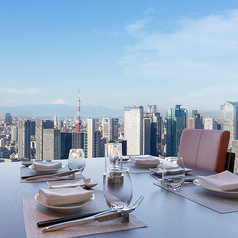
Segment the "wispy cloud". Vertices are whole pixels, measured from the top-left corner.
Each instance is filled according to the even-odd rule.
[[[170,103],[176,104],[180,98],[186,104],[195,104],[204,97],[213,103],[202,105],[208,108],[220,103],[227,99],[238,99],[237,92],[231,88],[238,88],[238,57],[238,10],[231,10],[215,15],[211,15],[198,19],[185,18],[178,22],[178,26],[173,32],[161,33],[160,28],[155,32],[150,32],[147,18],[141,20],[136,23],[129,24],[125,29],[129,34],[137,39],[137,43],[133,45],[129,45],[125,47],[126,53],[120,63],[123,67],[124,72],[131,76],[139,78],[144,78],[151,81],[154,85],[158,85],[161,97],[169,93],[175,96],[170,98]],[[177,95],[183,95],[183,97],[177,97]],[[131,33],[136,32],[136,36]]]
[[[0,92],[1,94],[5,93],[10,94],[18,94],[29,95],[33,95],[37,93],[40,93],[41,91],[41,89],[37,88],[32,88],[22,89],[10,88],[6,88],[0,87]]]

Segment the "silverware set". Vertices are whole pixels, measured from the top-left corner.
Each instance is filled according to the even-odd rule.
[[[112,209],[99,213],[95,215],[89,216],[85,218],[77,220],[72,220],[64,222],[59,223],[57,224],[51,225],[42,229],[42,232],[46,232],[59,230],[64,229],[70,227],[78,226],[82,224],[88,223],[96,221],[100,222],[104,222],[110,220],[116,219],[121,217],[128,220],[129,218],[129,214],[137,208],[143,200],[145,198],[142,196],[140,196],[134,203],[126,207],[117,209]]]

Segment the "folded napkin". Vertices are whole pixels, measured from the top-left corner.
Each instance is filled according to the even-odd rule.
[[[72,187],[83,186],[85,184],[84,179],[77,179],[75,180],[69,180],[59,181],[47,182],[47,183],[50,188],[54,188],[54,186],[61,186],[66,188],[67,187]]]
[[[42,161],[37,161],[33,162],[32,167],[34,170],[39,171],[48,171],[60,169],[62,168],[62,163],[60,162],[53,162],[44,160]]]
[[[214,175],[208,176],[197,176],[196,179],[197,180],[199,181],[200,185],[206,188],[213,190],[224,191],[229,190],[238,189],[238,176],[228,171],[224,171],[222,172]]]
[[[79,203],[90,199],[91,197],[92,199],[93,192],[88,190],[84,190],[84,189],[80,187],[77,187],[73,188],[66,188],[50,189],[46,189],[40,188],[39,191],[39,195],[43,202],[49,205],[61,205],[68,204]]]
[[[160,162],[158,158],[153,157],[149,155],[143,155],[139,156],[130,156],[130,161],[137,164],[149,164],[158,165]]]

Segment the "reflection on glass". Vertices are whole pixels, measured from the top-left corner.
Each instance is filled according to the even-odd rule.
[[[115,208],[121,208],[125,207],[129,205],[131,201],[133,192],[131,180],[129,170],[128,168],[114,167],[108,167],[108,168],[105,175],[104,188],[104,194],[106,201],[106,202],[110,208],[114,209]]]
[[[70,149],[69,155],[68,158],[68,167],[70,170],[74,170],[79,169],[79,172],[77,173],[82,173],[85,167],[85,164],[84,153],[83,149]]]

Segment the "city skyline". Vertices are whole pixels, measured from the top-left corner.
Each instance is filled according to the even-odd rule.
[[[238,73],[237,65],[238,37],[238,3],[234,1],[207,1],[203,0],[198,2],[182,1],[178,2],[174,1],[159,2],[154,0],[142,1],[92,1],[88,2],[76,1],[44,1],[31,2],[26,0],[20,1],[13,0],[1,4],[0,17],[2,36],[0,40],[0,60],[2,67],[0,75],[2,84],[0,88],[0,106],[12,106],[49,104],[63,98],[77,107],[78,90],[80,90],[82,105],[101,106],[112,108],[122,108],[128,105],[156,105],[160,108],[168,109],[179,103],[190,112],[195,108],[200,111],[220,110],[220,106],[226,101],[237,101],[236,92],[238,88],[236,77]]]

